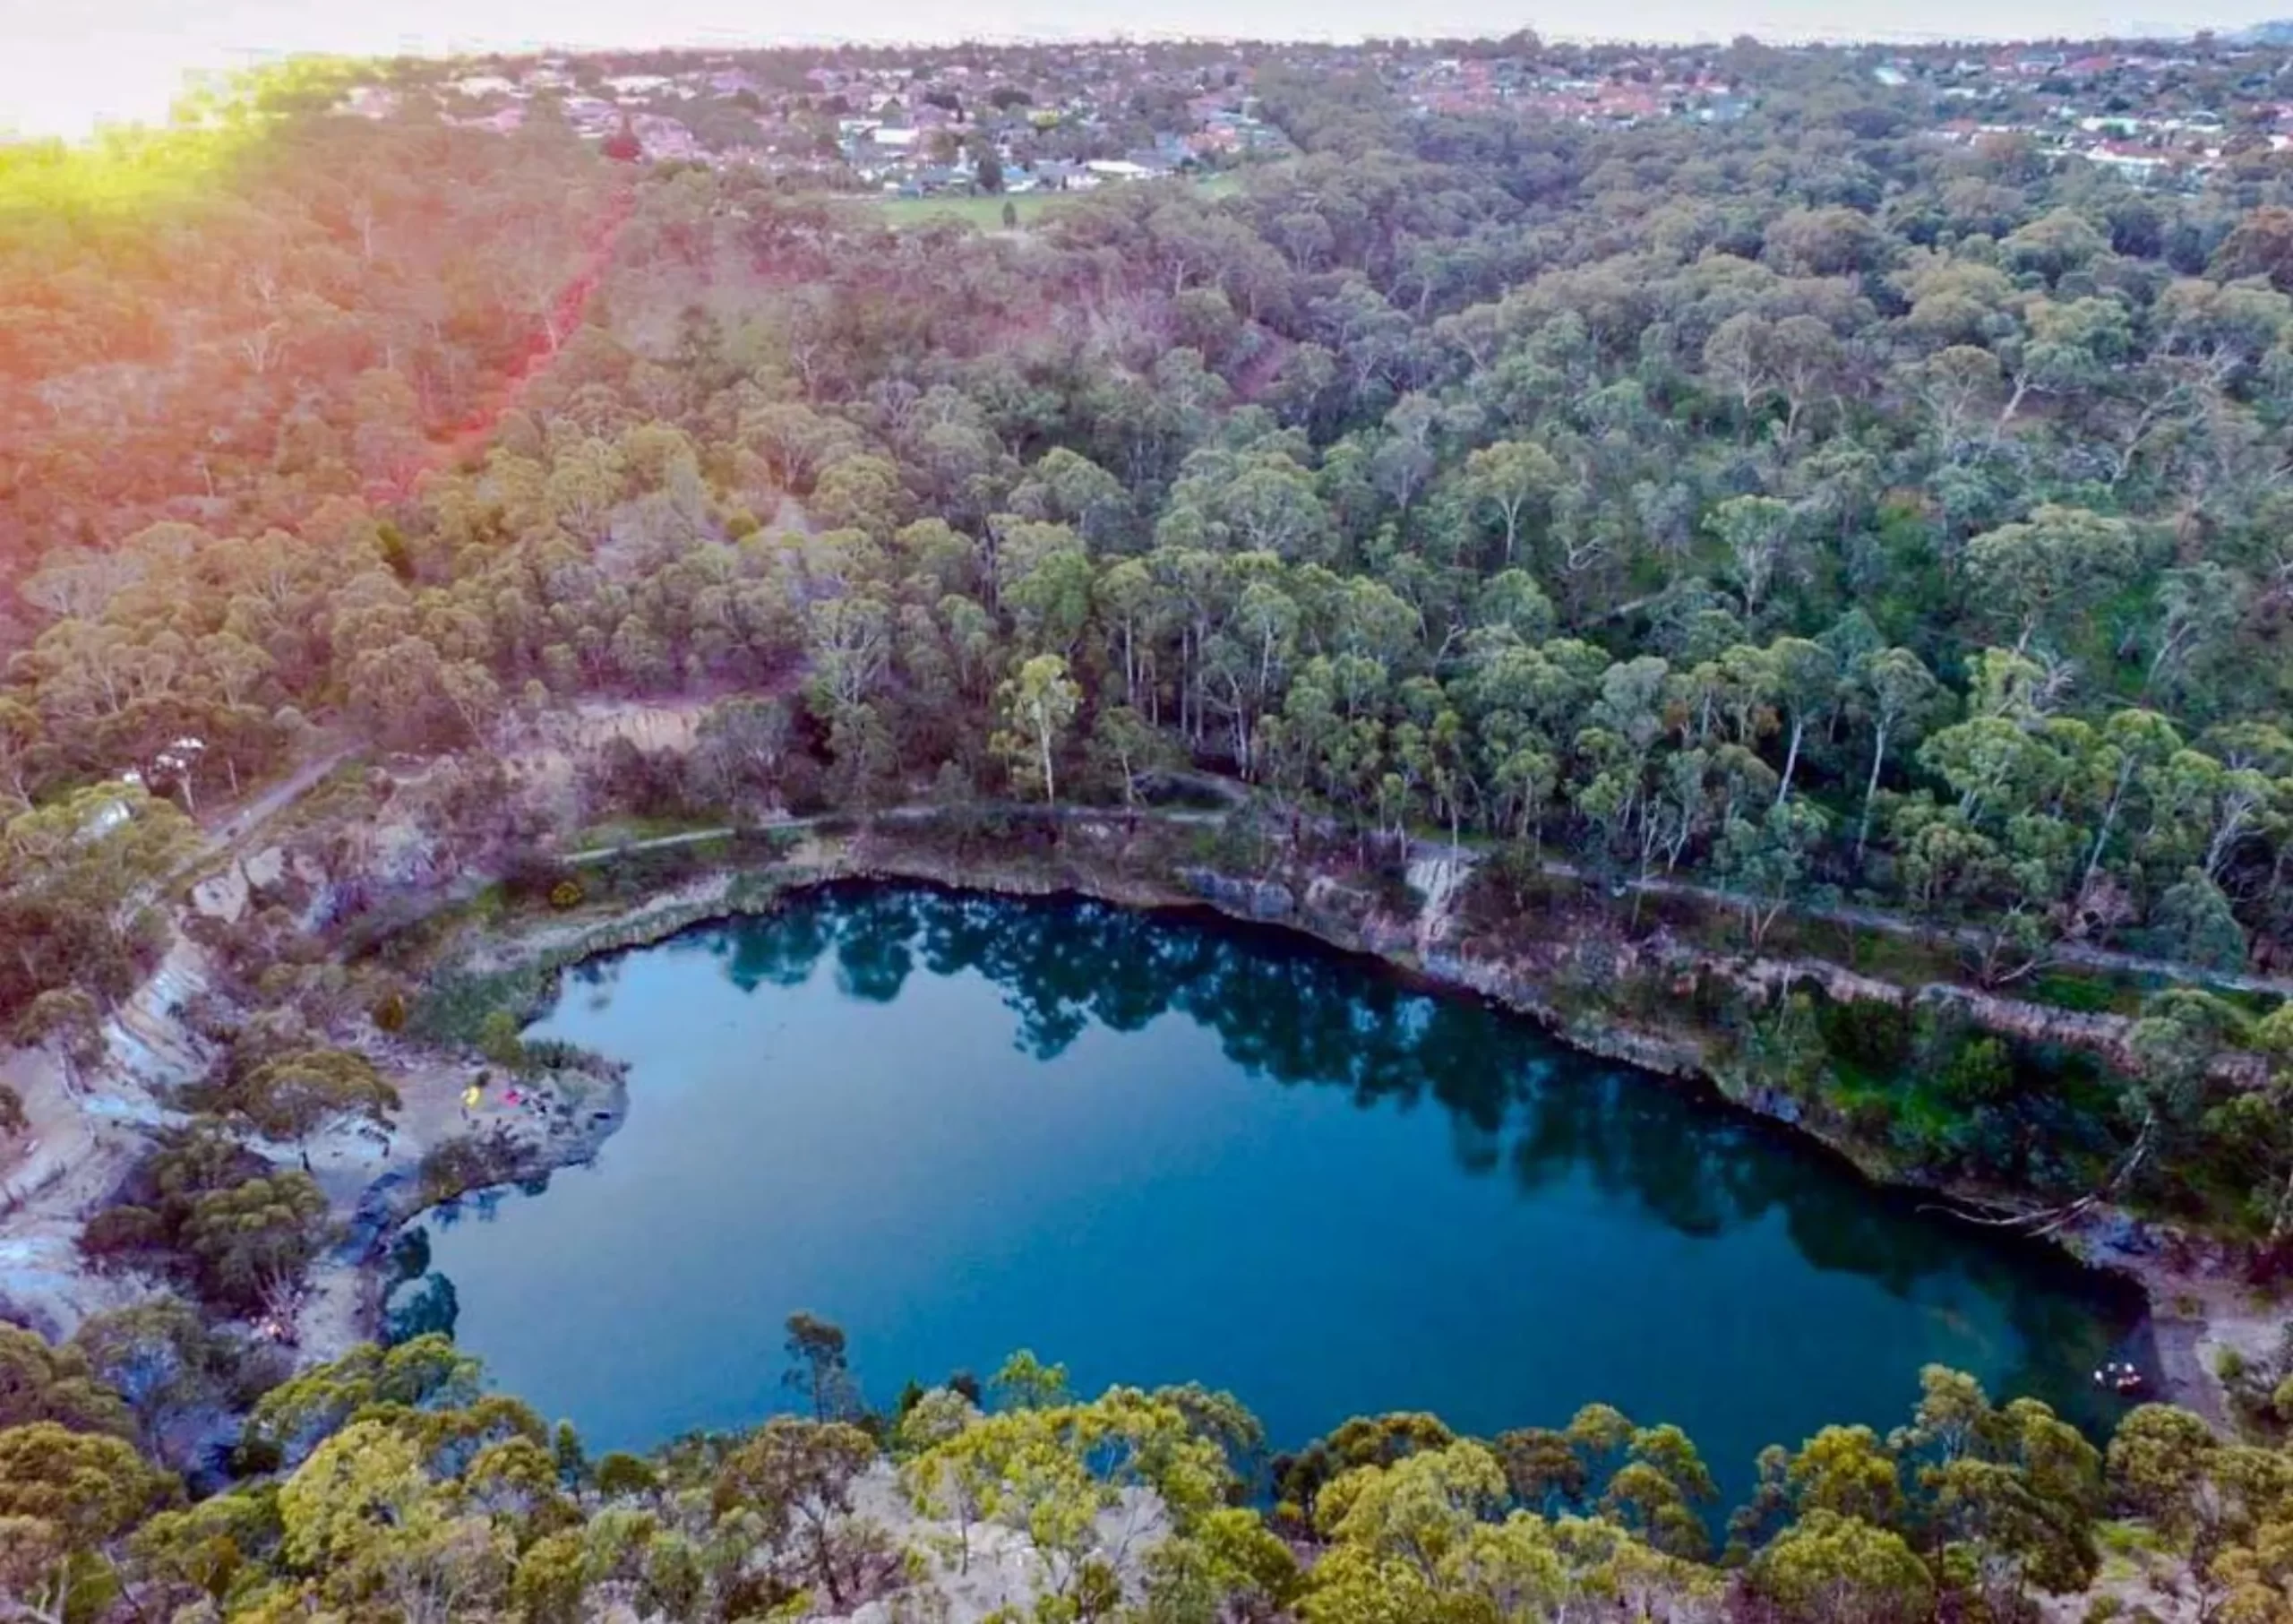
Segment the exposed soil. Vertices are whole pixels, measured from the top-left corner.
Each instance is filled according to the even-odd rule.
[[[705,875],[626,910],[546,918],[470,945],[460,967],[493,972],[639,946],[804,886],[845,878],[919,879],[965,889],[1030,895],[1072,890],[1123,907],[1207,907],[1254,923],[1277,922],[1349,951],[1366,953],[1427,982],[1484,996],[1522,1010],[1577,1046],[1677,1077],[1704,1076],[1700,1050],[1615,1022],[1566,1021],[1537,995],[1533,969],[1467,955],[1451,942],[1456,923],[1447,911],[1462,880],[1456,854],[1421,854],[1422,907],[1411,918],[1379,915],[1362,894],[1330,879],[1310,888],[1324,899],[1341,896],[1356,913],[1350,924],[1300,907],[1287,887],[1198,874],[1188,884],[1129,872],[1115,857],[1127,839],[1112,819],[1069,824],[1055,874],[1024,858],[958,860],[889,841],[809,838],[774,868],[778,888],[746,903],[736,901],[731,874]],[[2215,1362],[2225,1346],[2258,1363],[2275,1353],[2288,1318],[2283,1305],[2256,1299],[2229,1275],[2225,1258],[2177,1256],[2162,1244],[2129,1245],[2129,1236],[2152,1237],[2113,1211],[2099,1210],[2085,1224],[2055,1238],[2085,1260],[2136,1280],[2150,1298],[2157,1359],[2166,1397],[2224,1427],[2230,1417]],[[1744,972],[1754,977],[1791,968],[1754,962]],[[1765,1115],[1778,1113],[1757,1097],[1738,1102]],[[1886,1172],[1851,1155],[1876,1179]]]
[[[519,921],[509,932],[470,931],[440,947],[438,967],[480,974],[547,965],[661,938],[705,919],[762,906],[789,888],[843,877],[917,878],[995,892],[1081,891],[1118,905],[1208,907],[1256,923],[1275,923],[1524,1011],[1576,1045],[1675,1076],[1705,1076],[1705,1053],[1689,1036],[1643,1030],[1606,1011],[1570,1017],[1549,1003],[1550,958],[1582,947],[1562,939],[1520,955],[1470,941],[1456,911],[1473,855],[1425,841],[1412,849],[1418,902],[1400,908],[1335,872],[1295,884],[1173,868],[1168,853],[1138,861],[1142,827],[1216,824],[1221,813],[1162,811],[1129,816],[1067,812],[1053,853],[1017,850],[958,860],[897,836],[930,808],[881,813],[886,837],[820,837],[802,820],[783,826],[800,838],[763,882],[723,872],[707,874],[625,909],[599,908]],[[167,1113],[167,1090],[202,1076],[210,1060],[180,1017],[180,1006],[208,984],[201,949],[178,938],[159,972],[109,1022],[107,1061],[80,1079],[47,1053],[0,1055],[0,1072],[23,1096],[33,1130],[0,1153],[0,1190],[13,1204],[0,1227],[0,1307],[53,1333],[145,1287],[88,1273],[73,1247],[84,1217],[108,1196]],[[347,1127],[310,1145],[308,1165],[353,1238],[318,1270],[296,1324],[303,1356],[325,1358],[376,1328],[379,1246],[421,1204],[415,1173],[427,1150],[459,1134],[499,1135],[523,1177],[589,1156],[620,1118],[545,1086],[543,1102],[495,1087],[465,1104],[479,1061],[382,1040],[369,1031],[358,1039],[399,1088],[404,1104],[391,1133]],[[280,872],[322,891],[320,851],[335,878],[376,876],[418,912],[468,889],[481,858],[426,822],[421,794],[453,763],[408,763],[393,793],[344,828],[281,838],[262,829],[340,760],[331,754],[243,810],[215,817],[196,907],[231,918]],[[2228,1418],[2213,1362],[2225,1346],[2257,1361],[2275,1353],[2283,1310],[2252,1300],[2224,1276],[2220,1259],[2128,1249],[2126,1224],[2108,1214],[2064,1241],[2092,1261],[2137,1278],[2150,1293],[2167,1396],[2220,1423]],[[581,823],[580,767],[618,737],[650,751],[691,750],[706,699],[588,704],[550,718],[502,752],[514,799],[543,826],[565,831]],[[1729,964],[1730,975],[1792,979],[1837,967],[1748,959]],[[298,1148],[258,1146],[282,1165],[300,1163]],[[1752,1097],[1739,1103],[1782,1116],[1782,1107]]]

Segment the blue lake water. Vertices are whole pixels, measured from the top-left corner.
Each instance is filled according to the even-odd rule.
[[[502,1387],[578,1425],[593,1448],[644,1448],[691,1429],[738,1427],[784,1404],[781,1323],[800,1309],[843,1325],[867,1396],[889,1404],[905,1379],[991,1370],[1017,1347],[1068,1363],[1078,1388],[1196,1380],[1233,1391],[1260,1416],[1275,1448],[1297,1446],[1353,1414],[1422,1408],[1472,1433],[1562,1422],[1588,1400],[1687,1428],[1730,1491],[1747,1487],[1756,1451],[1834,1422],[1898,1422],[1931,1361],[2098,1420],[2089,1372],[2134,1328],[2139,1300],[2049,1252],[1921,1212],[1780,1133],[1641,1074],[1564,1050],[1524,1022],[1473,1001],[1421,994],[1360,962],[1217,923],[1068,902],[1029,903],[877,887],[812,893],[772,917],[713,927],[581,968],[532,1035],[566,1039],[631,1061],[630,1116],[595,1164],[433,1227],[433,1267],[456,1287],[459,1336]]]

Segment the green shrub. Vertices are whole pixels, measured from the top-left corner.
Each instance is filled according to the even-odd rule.
[[[407,1026],[409,1013],[408,1002],[402,992],[393,989],[376,1001],[370,1012],[374,1026],[382,1032],[394,1035],[402,1032]]]
[[[2117,990],[2109,982],[2093,976],[2057,971],[2042,974],[2032,979],[2029,994],[2032,1001],[2060,1009],[2083,1012],[2097,1013],[2110,1011],[2119,1001]]]
[[[1913,1013],[1904,1006],[1876,1000],[1859,1000],[1839,1003],[1825,998],[1816,1002],[1819,1028],[1825,1050],[1836,1059],[1865,1071],[1885,1074],[1902,1070],[1911,1060],[1914,1034]]]
[[[144,1207],[125,1204],[102,1209],[88,1221],[78,1242],[83,1254],[92,1260],[122,1259],[165,1247],[167,1229],[160,1215]]]
[[[2014,1092],[2014,1079],[2013,1057],[2005,1043],[1994,1035],[1967,1036],[1956,1044],[1944,1061],[1936,1082],[1936,1094],[1946,1104],[1963,1111],[1999,1101]]]
[[[496,1064],[513,1070],[521,1070],[527,1065],[525,1046],[520,1036],[521,1024],[510,1010],[497,1009],[487,1015],[480,1026],[477,1046],[485,1058]]]
[[[425,1154],[418,1168],[419,1185],[425,1200],[434,1203],[448,1201],[470,1192],[510,1181],[519,1169],[515,1152],[505,1142],[463,1135],[442,1141]]]
[[[640,1457],[626,1452],[614,1450],[598,1459],[596,1471],[596,1482],[600,1492],[609,1498],[648,1492],[657,1485],[657,1475],[653,1468]]]
[[[1894,1102],[1884,1095],[1866,1094],[1847,1102],[1844,1110],[1849,1127],[1856,1138],[1869,1143],[1882,1143],[1890,1139],[1896,1119],[1896,1109]]]

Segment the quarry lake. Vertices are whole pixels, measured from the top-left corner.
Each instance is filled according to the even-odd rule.
[[[502,1388],[579,1426],[592,1448],[644,1448],[691,1429],[739,1427],[790,1400],[779,1382],[784,1318],[802,1309],[847,1329],[854,1372],[874,1404],[963,1368],[985,1375],[1018,1347],[1068,1364],[1078,1389],[1189,1381],[1230,1389],[1261,1416],[1275,1448],[1297,1446],[1355,1413],[1429,1409],[1463,1431],[1562,1422],[1588,1400],[1687,1428],[1730,1494],[1747,1488],[1756,1451],[1840,1421],[1885,1428],[1907,1418],[1925,1362],[1971,1371],[1997,1396],[2035,1394],[2089,1423],[2105,1418],[2089,1375],[2134,1332],[2139,1294],[2045,1250],[1931,1215],[1780,1131],[1645,1075],[1563,1049],[1525,1022],[1472,1001],[1425,995],[1355,959],[1207,919],[890,887],[810,892],[771,916],[707,928],[575,970],[535,1031],[631,1061],[629,1119],[591,1166],[430,1223],[433,1267],[456,1288],[459,1337]]]

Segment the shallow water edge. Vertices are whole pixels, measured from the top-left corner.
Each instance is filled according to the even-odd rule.
[[[1007,897],[1078,899],[1214,922],[1219,930],[1259,932],[1293,949],[1302,941],[1351,958],[1413,990],[1468,998],[1530,1019],[1549,1036],[1574,1049],[1661,1075],[1688,1090],[1704,1109],[1717,1109],[1848,1163],[1882,1201],[1940,1196],[1799,1119],[1789,1102],[1729,1089],[1696,1044],[1616,1020],[1566,1016],[1519,965],[1444,948],[1409,921],[1371,909],[1323,907],[1311,892],[1302,906],[1289,889],[1198,869],[1169,869],[1147,875],[1091,861],[1088,850],[1065,852],[1056,868],[1000,855],[964,856],[856,837],[807,843],[807,848],[761,869],[717,872],[610,915],[537,920],[487,945],[479,968],[506,976],[522,996],[525,1014],[537,1016],[554,1001],[563,970],[588,960],[657,943],[702,924],[774,912],[791,898],[824,887],[874,881]],[[2166,1398],[2220,1419],[2220,1393],[2203,1356],[2210,1310],[2187,1276],[2175,1273],[2157,1256],[2126,1251],[2111,1243],[2124,1227],[2111,1213],[2047,1242],[2078,1260],[2140,1286],[2151,1309],[2147,1331]],[[394,1203],[377,1232],[376,1255],[422,1208]],[[575,1164],[594,1155],[602,1136],[554,1163]],[[520,1171],[521,1181],[550,1171],[539,1165]]]
[[[614,1448],[747,1422],[781,1401],[752,1351],[775,1345],[792,1307],[846,1328],[855,1376],[876,1392],[1034,1348],[1069,1364],[1079,1390],[1195,1379],[1235,1393],[1287,1448],[1361,1414],[1422,1409],[1479,1436],[1559,1421],[1591,1401],[1680,1424],[1737,1480],[1763,1447],[1835,1423],[1895,1424],[1926,1363],[1964,1370],[1996,1393],[2033,1396],[2100,1433],[2122,1413],[2087,1380],[2105,1357],[2134,1355],[2141,1293],[2050,1250],[1950,1224],[1764,1124],[1565,1046],[1486,1000],[1434,993],[1297,935],[1106,904],[864,881],[808,890],[785,908],[580,967],[533,1036],[626,1060],[632,1113],[597,1164],[430,1229],[427,1284],[404,1297],[418,1325],[443,1315],[503,1384]]]

